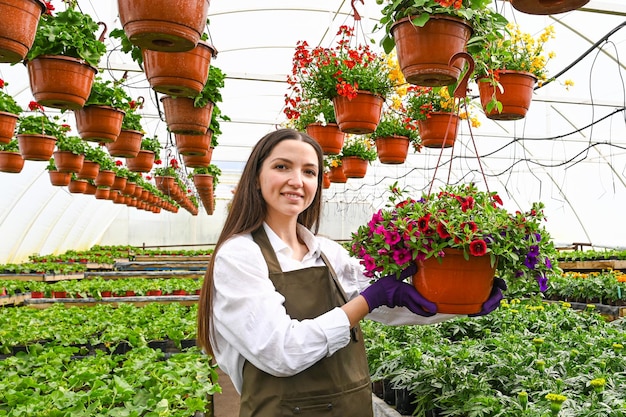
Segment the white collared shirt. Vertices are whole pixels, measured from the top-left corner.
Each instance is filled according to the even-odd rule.
[[[298,321],[288,316],[283,305],[284,297],[276,291],[269,277],[269,271],[260,249],[250,234],[233,236],[221,246],[216,255],[214,269],[213,320],[215,328],[215,338],[212,342],[216,361],[222,370],[229,375],[237,391],[241,392],[243,366],[246,360],[259,369],[272,375],[280,377],[295,375],[348,344],[350,337],[349,320],[344,311],[338,307],[314,319]],[[369,283],[358,260],[349,256],[348,252],[339,244],[329,239],[313,235],[308,229],[298,224],[297,234],[309,249],[301,261],[292,259],[292,250],[264,223],[265,230],[283,272],[324,265],[320,252],[326,255],[349,299],[356,297]],[[370,314],[369,318],[389,324],[429,324],[445,320],[453,316],[440,314],[427,318],[414,314],[407,309],[380,307]]]

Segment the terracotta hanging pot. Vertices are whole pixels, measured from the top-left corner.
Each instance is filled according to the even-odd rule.
[[[57,171],[53,170],[49,170],[48,172],[50,181],[53,186],[68,186],[71,180],[71,173],[64,173]]]
[[[94,105],[89,105],[74,111],[77,130],[81,138],[87,141],[103,143],[114,142],[120,133],[125,112],[110,106]]]
[[[160,98],[162,102],[166,121],[168,128],[172,133],[181,134],[206,134],[210,124],[214,105],[211,101],[204,107],[195,107],[193,103],[193,99],[185,97],[176,97],[167,96]]]
[[[104,187],[99,187],[99,185],[96,189],[95,196],[96,199],[107,199],[109,196],[110,192],[110,188]]]
[[[19,116],[12,113],[4,112],[0,111],[0,143],[9,143],[13,137]]]
[[[136,187],[136,183],[131,181],[127,181],[125,186],[124,187],[121,191],[124,196],[132,196]]]
[[[437,305],[437,313],[460,314],[474,314],[480,311],[483,303],[487,300],[492,289],[495,272],[495,267],[490,266],[490,256],[471,256],[465,260],[462,250],[444,249],[445,255],[440,263],[434,256],[422,261],[417,261],[418,271],[413,277],[413,284],[420,294]]]
[[[395,135],[393,136],[376,138],[375,142],[379,161],[384,164],[400,164],[404,163],[408,154],[409,142],[408,137]]]
[[[55,137],[41,134],[19,134],[17,135],[20,152],[24,160],[43,161],[48,161],[52,156],[57,140]]]
[[[383,97],[371,93],[366,91],[359,91],[356,97],[351,100],[343,96],[337,96],[333,98],[333,102],[337,124],[342,132],[354,134],[368,134],[374,132],[380,120],[384,101]]]
[[[422,146],[429,148],[447,148],[453,146],[457,135],[458,123],[459,118],[455,113],[443,112],[431,112],[429,118],[422,120],[417,120],[418,128],[421,139]]]
[[[465,20],[449,16],[439,15],[432,15],[423,27],[416,27],[411,21],[411,17],[400,19],[391,28],[391,33],[395,41],[398,61],[401,70],[407,82],[421,86],[444,86],[456,83],[462,69],[462,62],[450,66],[449,62],[453,55],[466,50],[466,45],[472,33],[472,28]]]
[[[0,25],[0,62],[7,63],[17,63],[23,60],[31,48],[33,44],[39,20],[41,15],[46,9],[45,4],[39,0],[0,0],[0,16],[2,16],[2,25]]]
[[[347,182],[347,178],[344,173],[343,167],[341,166],[337,166],[339,167],[331,167],[329,171],[329,178],[331,183],[345,183]]]
[[[329,174],[328,172],[324,172],[323,175],[323,180],[322,187],[323,189],[327,189],[330,188],[331,183]]]
[[[95,195],[96,191],[97,191],[97,187],[93,184],[87,181],[86,182],[86,188],[84,192],[85,195]]]
[[[479,93],[482,106],[487,118],[495,120],[518,120],[524,118],[529,108],[532,98],[533,90],[536,83],[537,79],[532,73],[520,71],[502,70],[499,73],[499,81],[502,86],[502,91],[498,88],[494,88],[490,83],[488,79],[482,79],[478,80]],[[502,103],[502,112],[498,112],[496,107],[487,112],[487,107],[493,96],[495,90],[496,100]]]
[[[22,156],[19,152],[4,151],[0,151],[0,172],[13,173],[20,173],[22,170],[25,162]]]
[[[124,189],[127,183],[127,178],[115,175],[114,181],[110,188],[113,190],[120,191]]]
[[[77,174],[77,178],[82,179],[91,180],[95,180],[99,174],[100,168],[100,164],[94,161],[84,160],[81,168]]]
[[[589,2],[589,0],[509,0],[513,8],[522,12],[535,15],[546,15],[557,14],[575,10],[583,6]]]
[[[42,55],[28,62],[27,67],[32,94],[40,105],[54,108],[75,110],[83,107],[90,94],[97,69],[79,59],[64,56]]]
[[[83,165],[85,154],[75,154],[69,151],[54,151],[53,154],[55,165],[58,171],[63,172],[68,172],[75,173],[79,172]]]
[[[326,155],[334,155],[340,153],[344,143],[345,137],[345,133],[341,131],[336,123],[329,123],[325,125],[321,123],[314,123],[306,126],[306,133],[317,141]]]
[[[135,172],[148,172],[151,170],[155,160],[155,153],[152,151],[144,150],[140,150],[135,158],[126,158],[126,165],[129,170]]]
[[[203,155],[182,155],[183,161],[186,167],[191,168],[203,168],[207,167],[211,164],[213,148],[211,146],[208,151]]]
[[[116,176],[114,171],[110,170],[100,170],[97,175],[94,181],[96,186],[111,187],[113,186]]]
[[[207,80],[211,59],[216,53],[215,49],[205,42],[200,42],[196,48],[186,52],[163,52],[147,50],[142,50],[144,70],[149,83],[153,90],[167,95],[181,97],[195,97],[201,92]]]
[[[203,191],[207,191],[211,193],[213,192],[213,176],[209,174],[195,174],[193,177],[193,181],[196,188],[198,192]]]
[[[176,146],[178,151],[181,155],[193,155],[202,156],[206,154],[210,148],[212,135],[192,135],[176,134],[175,137]]]
[[[72,179],[71,179],[68,185],[68,191],[71,193],[82,194],[86,192],[88,182],[84,180]]]
[[[133,158],[137,156],[140,150],[143,133],[139,131],[126,129],[122,129],[117,139],[113,142],[105,143],[108,151],[111,156],[116,157]]]
[[[159,191],[163,193],[168,195],[178,188],[178,186],[175,181],[175,178],[170,176],[155,176],[155,185]]]
[[[145,49],[172,52],[188,51],[195,47],[204,31],[210,2],[206,0],[178,0],[174,8],[170,0],[117,0],[120,19],[124,30],[131,43]]]
[[[348,156],[342,158],[342,164],[344,175],[348,178],[361,178],[365,177],[369,163],[368,161],[359,157],[355,156]]]

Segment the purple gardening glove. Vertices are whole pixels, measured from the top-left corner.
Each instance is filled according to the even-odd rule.
[[[416,271],[416,267],[413,263],[409,268],[403,270],[399,278],[394,275],[390,275],[380,278],[363,291],[361,295],[366,299],[370,312],[379,307],[384,305],[390,307],[404,306],[414,313],[426,317],[433,316],[437,311],[436,305],[422,297],[416,289],[411,285],[402,281],[405,277],[412,276]]]
[[[503,298],[502,291],[506,291],[507,287],[506,283],[503,279],[495,277],[493,285],[492,290],[488,299],[483,303],[481,311],[478,313],[468,315],[469,317],[473,317],[485,315],[495,310],[500,306],[500,302]]]

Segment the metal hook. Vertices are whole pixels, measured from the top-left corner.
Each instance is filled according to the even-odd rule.
[[[468,52],[462,51],[463,52],[458,52],[451,57],[448,64],[450,67],[457,59],[464,59],[468,64],[468,69],[461,79],[458,83],[454,91],[454,97],[461,99],[466,97],[468,88],[469,77],[474,73],[475,63],[473,58]]]

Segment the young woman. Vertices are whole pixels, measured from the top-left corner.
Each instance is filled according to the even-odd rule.
[[[390,276],[381,279],[370,285],[357,259],[352,258],[342,246],[331,240],[316,236],[320,221],[323,162],[322,150],[316,141],[307,135],[290,129],[283,129],[265,135],[254,147],[243,172],[223,229],[208,267],[199,303],[198,340],[204,351],[213,355],[220,368],[229,375],[241,397],[240,416],[352,416],[365,417],[373,415],[371,387],[363,340],[358,324],[365,316],[389,324],[427,324],[449,319],[450,315],[436,314],[436,306],[425,299],[409,284]],[[502,296],[498,289],[492,299],[491,311]]]

